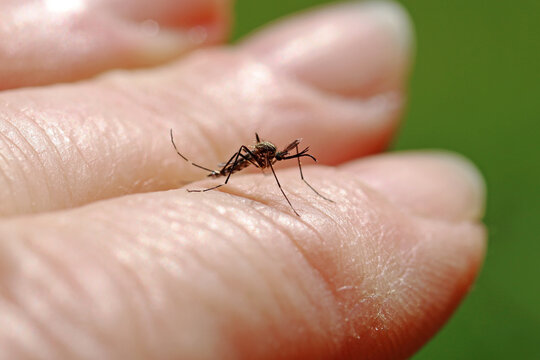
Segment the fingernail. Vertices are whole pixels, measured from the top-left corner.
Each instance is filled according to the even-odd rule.
[[[138,60],[144,64],[153,64],[168,60],[202,45],[209,42],[209,33],[208,29],[202,26],[196,26],[190,29],[183,30],[165,29],[161,29],[155,21],[147,20],[141,26],[141,41],[138,42]],[[147,25],[150,24],[156,29],[154,30]]]
[[[378,191],[390,201],[405,209],[423,217],[443,219],[453,221],[473,221],[480,220],[484,214],[485,200],[485,186],[483,178],[479,171],[469,160],[458,154],[438,151],[430,152],[408,152],[379,155],[345,166],[346,170],[352,171],[365,183]]]
[[[304,82],[309,83],[323,90],[351,96],[361,96],[402,86],[408,71],[412,39],[412,29],[407,15],[402,7],[392,2],[381,1],[348,3],[316,10],[279,23],[246,41],[243,46],[262,61]]]
[[[230,18],[225,1],[206,0],[202,1],[189,0],[176,3],[171,2],[149,13],[144,6],[131,6],[128,14],[123,14],[125,7],[118,8],[115,4],[111,5],[116,27],[123,36],[124,46],[129,47],[129,43],[133,47],[138,61],[149,65],[169,60],[183,53],[205,45],[210,45],[223,41],[228,32]],[[149,14],[154,16],[146,18]]]

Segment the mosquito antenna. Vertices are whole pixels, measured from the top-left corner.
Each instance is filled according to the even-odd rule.
[[[174,130],[170,129],[170,138],[174,148],[177,154],[186,161],[189,162],[189,160],[183,155],[179,152],[176,145],[174,141],[173,135],[173,131]]]
[[[173,135],[173,131],[174,130],[170,129],[170,135],[171,141],[175,150],[177,154],[187,162],[196,167],[210,172],[212,173],[216,173],[216,171],[211,169],[209,169],[200,165],[196,164],[192,162],[179,152],[179,151],[174,141]]]

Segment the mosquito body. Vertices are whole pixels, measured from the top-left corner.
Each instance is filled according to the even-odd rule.
[[[301,166],[300,157],[308,157],[317,162],[315,157],[308,153],[309,147],[299,152],[298,146],[302,139],[295,140],[282,150],[278,151],[277,147],[269,141],[261,141],[258,134],[255,134],[256,140],[256,144],[249,147],[242,145],[236,153],[234,153],[226,163],[219,164],[220,170],[213,170],[192,162],[179,152],[174,141],[172,129],[170,131],[171,141],[177,154],[183,159],[196,167],[209,172],[207,176],[213,178],[226,177],[224,183],[206,189],[194,190],[186,190],[189,192],[204,192],[216,189],[228,183],[230,176],[235,173],[251,165],[264,170],[270,168],[280,190],[288,203],[295,214],[299,216],[286,195],[278,179],[273,166],[278,161],[297,158],[301,178],[307,186],[315,192],[319,196],[328,201],[333,202],[333,201],[323,196],[308,183],[304,178]],[[294,149],[297,153],[290,154]]]

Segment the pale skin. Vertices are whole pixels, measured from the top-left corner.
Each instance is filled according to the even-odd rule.
[[[27,1],[4,1],[0,9],[0,127],[0,358],[19,359],[389,359],[410,357],[437,332],[464,298],[478,273],[484,255],[486,234],[481,222],[485,199],[483,180],[472,164],[456,154],[430,151],[379,154],[392,139],[405,103],[404,91],[413,47],[409,21],[402,10],[391,3],[327,7],[274,24],[233,46],[216,46],[226,38],[231,6],[227,1],[162,0],[149,10],[146,1],[69,2],[72,8],[62,8],[61,3]],[[241,171],[232,175],[227,185],[205,193],[187,193],[186,188],[206,188],[220,183],[178,157],[169,140],[170,128],[182,153],[197,163],[212,168],[232,155],[242,145],[253,145],[255,132],[280,148],[300,137],[320,163],[303,160],[304,175],[311,185],[334,202],[323,200],[301,181],[295,159],[281,162],[276,174],[299,216],[294,215],[271,176]],[[132,69],[89,79],[118,66]]]

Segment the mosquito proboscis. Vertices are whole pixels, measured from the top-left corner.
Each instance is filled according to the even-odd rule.
[[[293,159],[297,159],[301,178],[308,187],[319,196],[328,201],[333,202],[332,200],[322,195],[311,185],[305,180],[302,169],[300,158],[305,157],[310,158],[316,162],[316,158],[308,153],[310,147],[306,147],[304,150],[300,151],[298,146],[302,139],[297,139],[292,142],[282,150],[278,151],[277,147],[273,143],[266,141],[262,141],[257,133],[255,135],[256,141],[255,145],[249,147],[245,145],[241,145],[238,151],[233,154],[226,163],[220,165],[220,170],[214,170],[192,162],[186,157],[180,153],[174,141],[172,128],[170,134],[171,141],[176,152],[185,161],[198,168],[208,172],[207,176],[213,178],[226,177],[224,183],[209,188],[196,190],[188,189],[187,192],[204,192],[216,189],[227,184],[232,174],[252,165],[263,170],[270,168],[280,190],[289,205],[295,214],[299,216],[298,212],[294,208],[284,191],[278,179],[273,165],[278,161]],[[294,149],[297,153],[290,154]]]

